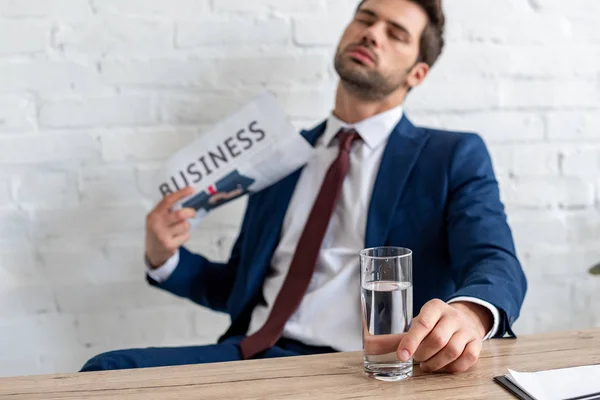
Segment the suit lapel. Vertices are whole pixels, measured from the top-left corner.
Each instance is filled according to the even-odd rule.
[[[404,116],[391,134],[388,143],[384,152],[379,170],[374,186],[368,213],[365,241],[365,246],[369,248],[384,245],[389,233],[392,221],[408,178],[429,136],[425,131],[415,128],[409,120]]]

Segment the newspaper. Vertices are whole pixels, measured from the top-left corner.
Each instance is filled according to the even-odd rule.
[[[158,200],[187,186],[194,187],[194,194],[178,203],[175,208],[192,208],[196,210],[196,216],[191,222],[193,226],[200,222],[212,210],[249,193],[259,191],[275,183],[304,165],[314,154],[314,149],[289,121],[283,109],[277,102],[275,97],[267,92],[263,92],[243,107],[218,123],[191,143],[170,157],[154,176],[152,183],[152,196]]]

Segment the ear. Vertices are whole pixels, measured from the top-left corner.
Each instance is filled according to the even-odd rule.
[[[406,81],[407,85],[411,88],[415,87],[421,84],[424,80],[428,74],[430,69],[429,65],[423,62],[418,62],[411,70],[408,76]]]

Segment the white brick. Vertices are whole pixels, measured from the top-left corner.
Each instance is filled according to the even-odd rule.
[[[596,2],[591,2],[588,0],[572,0],[567,3],[561,0],[535,0],[535,2],[539,8],[539,11],[549,14],[554,14],[563,15],[571,17],[588,17],[592,15],[598,15],[600,12],[600,3]]]
[[[0,208],[1,208],[10,204],[12,200],[12,181],[9,175],[0,175]]]
[[[285,110],[287,115],[291,118],[313,118],[324,119],[331,111],[334,107],[335,89],[328,86],[322,89],[312,89],[294,88],[286,90],[273,90],[279,102]]]
[[[7,289],[0,291],[0,319],[5,318],[18,317],[22,316],[46,314],[56,312],[57,308],[53,296],[53,288],[45,286],[39,286],[37,287],[31,287],[12,289]]]
[[[39,369],[37,373],[42,375],[49,374],[60,374],[77,373],[87,360],[100,353],[114,349],[110,348],[102,349],[89,348],[79,345],[75,346],[71,345],[66,345],[58,350],[53,349],[49,354],[45,354],[39,357]],[[69,327],[69,330],[74,329]]]
[[[231,227],[227,228],[219,227],[216,219],[212,217],[212,221],[203,220],[196,228],[191,230],[191,238],[185,245],[188,250],[195,253],[201,254],[212,261],[219,262],[227,262],[230,257],[231,249],[235,240],[239,234],[239,230],[241,223],[242,215],[238,212],[239,220],[230,222]]]
[[[474,78],[496,76],[509,74],[511,69],[511,52],[514,49],[510,46],[492,46],[482,43],[454,43],[450,42],[444,50],[432,72],[435,71],[436,75],[442,75],[448,79],[455,79],[456,77],[469,78]]]
[[[161,114],[161,121],[174,124],[184,124],[215,123],[236,111],[248,101],[257,94],[233,93],[227,95],[215,95],[211,94],[191,95],[173,94],[161,96],[159,100],[159,106]]]
[[[539,249],[529,252],[522,258],[522,262],[526,267],[526,274],[536,280],[540,277],[550,276],[557,277],[585,277],[589,268],[600,260],[600,251],[596,250],[589,250],[584,247],[568,246],[566,243],[561,246],[543,249]]]
[[[517,147],[507,144],[505,145],[495,145],[490,147],[490,151],[496,168],[498,173],[502,175],[509,175],[519,178],[526,177],[550,177],[559,175],[559,164],[560,146],[549,144],[522,144]]]
[[[512,76],[540,78],[555,78],[562,79],[572,77],[595,78],[598,71],[598,60],[600,57],[600,50],[589,47],[591,46],[572,45],[565,48],[565,45],[549,45],[547,46],[509,46],[507,55],[510,62],[510,67],[508,74]],[[561,57],[555,56],[560,53]]]
[[[555,206],[567,208],[577,208],[590,206],[594,204],[594,186],[590,183],[578,179],[564,178],[529,179],[525,178],[515,180],[507,187],[502,188],[506,203],[523,207],[546,208]]]
[[[81,365],[74,364],[83,362],[75,358],[79,356],[78,345],[79,347],[74,317],[51,314],[27,317],[0,318],[0,335],[3,339],[0,343],[0,353],[3,361],[0,365],[0,375],[8,376],[50,373],[58,370],[48,368],[47,364],[49,359],[72,361],[71,370],[66,372],[76,372]]]
[[[5,61],[0,63],[0,91],[25,91],[27,90],[49,92],[63,91],[67,92],[72,91],[81,91],[99,88],[99,83],[97,74],[93,66],[88,66],[72,62],[58,61],[43,61]]]
[[[122,15],[146,17],[158,17],[167,19],[174,18],[197,18],[206,14],[210,8],[210,0],[91,0],[94,8],[97,12],[102,13],[111,14],[110,17],[114,15]]]
[[[24,130],[33,128],[36,122],[36,108],[34,100],[26,96],[7,95],[3,96],[0,96],[0,131],[13,131]]]
[[[234,0],[214,0],[214,6],[216,11],[221,12],[239,12],[259,12],[262,8],[266,8],[281,12],[298,13],[317,13],[325,9],[326,5],[326,0],[288,0],[284,1],[274,0],[256,0],[251,2]]]
[[[113,283],[101,285],[83,285],[63,286],[55,292],[59,308],[62,312],[73,313],[82,313],[108,311],[131,311],[141,309],[150,309],[160,306],[183,304],[187,302],[161,290],[149,286],[143,277],[137,282],[131,282]]]
[[[600,278],[588,276],[575,280],[573,287],[573,300],[574,306],[579,315],[585,315],[589,317],[593,320],[598,321],[598,317],[600,317],[600,313],[597,308],[597,305],[600,304]],[[578,327],[579,328],[588,328],[592,326],[590,321],[587,325]],[[597,263],[598,258],[593,262]]]
[[[129,281],[137,281],[145,279],[145,274],[146,266],[144,262],[144,234],[139,235],[133,235],[132,240],[136,244],[128,244],[121,240],[116,244],[109,244],[103,247],[103,260],[105,260],[103,269],[105,281],[116,281],[120,282]]]
[[[4,17],[43,17],[67,19],[84,19],[92,16],[92,9],[88,0],[46,0],[42,1],[36,0],[0,0],[0,15]]]
[[[123,86],[144,86],[156,88],[165,87],[199,87],[205,89],[215,87],[216,73],[211,60],[186,59],[188,60],[165,59],[143,60],[119,60],[111,59],[103,62],[101,68],[101,75],[104,82],[108,84]]]
[[[135,346],[139,343],[148,343],[154,346],[163,346],[192,338],[192,319],[188,307],[162,307],[149,310],[135,310],[124,312],[104,312],[88,314],[79,316],[77,329],[80,341],[88,346],[109,345],[115,347],[124,347]]]
[[[15,210],[0,210],[0,243],[4,240],[26,240],[29,236],[30,231],[29,228],[29,217],[23,212]]]
[[[265,83],[274,84],[284,83],[295,84],[319,82],[326,76],[329,60],[326,56],[318,54],[294,55],[242,57],[234,57],[215,60],[214,65],[217,72],[217,79],[222,85],[241,84],[261,84]]]
[[[449,80],[441,75],[435,75],[433,71],[431,75],[421,86],[416,88],[408,95],[406,104],[407,110],[430,111],[469,110],[486,110],[492,108],[498,107],[500,103],[500,89],[498,81],[493,79],[465,78],[458,77],[455,79]]]
[[[50,26],[47,24],[33,24],[28,22],[18,21],[0,21],[0,37],[6,38],[0,42],[0,55],[10,55],[36,53],[45,51],[49,43],[50,33]],[[13,38],[12,40],[7,38]]]
[[[494,18],[483,18],[472,12],[463,12],[454,19],[449,19],[448,28],[448,34],[454,38],[459,38],[464,41],[518,45],[531,44],[540,45],[562,43],[570,43],[573,33],[573,27],[569,20],[561,16],[544,16],[536,14],[522,15],[516,15],[504,9],[496,14],[488,10],[485,15],[494,15]],[[506,29],[506,26],[515,26],[519,29]]]
[[[575,42],[580,43],[588,43],[596,45],[600,43],[600,33],[598,29],[597,20],[595,17],[599,13],[593,14],[592,13],[591,9],[589,14],[584,18],[573,19],[573,38]]]
[[[156,122],[156,115],[153,98],[146,96],[112,96],[110,97],[50,100],[42,102],[40,112],[40,126],[45,127],[55,128],[70,127],[86,127],[132,125],[148,125]]]
[[[568,236],[566,228],[567,224],[563,216],[559,213],[555,211],[522,210],[511,212],[509,206],[509,222],[514,235],[517,248],[521,251],[528,251],[532,249],[540,248],[544,249],[555,246],[561,246],[568,242]]]
[[[105,63],[102,68],[102,75],[105,82],[113,84],[135,85],[159,87],[200,87],[204,89],[218,86],[235,84],[290,83],[315,82],[323,79],[326,73],[327,60],[323,55],[273,56],[220,58],[211,60],[158,60],[125,62],[112,60]]]
[[[253,19],[238,17],[228,18],[212,19],[204,21],[186,22],[177,24],[176,45],[181,48],[190,48],[202,46],[236,46],[251,45],[255,46],[262,45],[284,45],[290,41],[290,34],[291,28],[287,21],[281,18],[257,19]],[[235,29],[230,28],[235,25]]]
[[[591,319],[589,314],[579,314],[572,304],[573,303],[564,303],[560,309],[546,309],[535,313],[534,320],[537,327],[536,332],[543,333],[548,333],[569,330],[577,330],[585,328],[588,329],[591,325]]]
[[[99,158],[100,148],[98,141],[91,135],[81,133],[55,134],[46,133],[41,135],[0,136],[0,164],[7,163],[13,164],[34,163],[41,163],[59,161],[75,161],[80,160],[91,161]]]
[[[40,210],[35,211],[32,226],[33,231],[38,239],[50,236],[61,236],[104,235],[123,233],[135,233],[139,235],[143,234],[146,212],[140,206],[131,206],[115,208],[110,208],[102,206],[97,206],[93,208]]]
[[[226,331],[230,323],[228,316],[221,313],[217,313],[205,308],[197,308],[197,311],[193,315],[193,328],[196,336],[202,338],[208,343],[216,343],[218,337]]]
[[[536,311],[561,310],[569,310],[572,303],[571,292],[565,283],[558,279],[553,280],[555,281],[545,281],[543,285],[531,285],[528,291],[527,296],[528,307],[532,310]]]
[[[550,139],[566,139],[570,140],[591,139],[600,139],[600,115],[598,112],[578,111],[558,111],[547,114],[548,135]]]
[[[514,163],[514,152],[512,146],[493,145],[488,147],[492,161],[494,170],[496,177],[499,182],[501,189],[504,187],[504,182],[510,183],[510,179],[512,179]]]
[[[305,46],[332,46],[336,47],[346,26],[351,20],[345,16],[339,16],[329,14],[325,16],[307,17],[302,17],[294,18],[293,25],[293,35],[295,43]]]
[[[567,176],[580,176],[594,178],[600,175],[600,148],[578,148],[577,150],[563,151],[562,170],[563,174]]]
[[[507,13],[527,16],[531,14],[532,10],[528,2],[524,2],[519,0],[507,0],[501,3],[494,0],[454,0],[456,1],[444,3],[444,8],[445,12],[451,20],[469,19],[478,15],[489,15],[498,16]]]
[[[158,162],[157,164],[142,165],[137,167],[135,172],[137,185],[140,189],[140,192],[145,196],[144,200],[148,202],[147,206],[148,210],[152,209],[160,199],[160,194],[156,193],[155,180],[156,174],[161,166]]]
[[[538,140],[543,139],[545,126],[544,121],[540,115],[526,112],[488,111],[483,112],[465,113],[439,114],[427,113],[428,114],[417,113],[415,120],[419,119],[419,123],[436,126],[443,129],[468,131],[480,134],[486,141],[491,143],[518,142]]]
[[[196,129],[186,128],[150,128],[152,129],[120,130],[111,130],[101,134],[102,151],[103,159],[110,162],[115,161],[123,161],[127,160],[134,161],[161,160],[170,156],[178,150],[187,142],[182,140],[197,131]]]
[[[70,249],[48,249],[39,251],[39,257],[46,270],[47,282],[52,286],[90,285],[107,284],[126,281],[141,280],[145,279],[141,252],[138,256],[137,265],[125,267],[125,260],[120,260],[114,257],[109,261],[98,246],[82,248],[74,247]],[[131,271],[136,266],[137,274],[133,280]],[[131,261],[131,257],[127,257],[127,261]],[[112,253],[113,257],[117,255]]]
[[[74,206],[78,203],[79,197],[77,186],[77,177],[75,173],[63,171],[53,171],[48,169],[44,171],[26,173],[17,177],[15,185],[16,200],[22,204],[29,206],[43,207],[54,206]]]
[[[540,144],[532,144],[530,145],[524,145],[514,149],[513,167],[512,171],[516,177],[551,177],[559,174],[559,147],[554,145]]]
[[[81,172],[80,181],[82,200],[86,206],[99,207],[115,203],[141,200],[141,195],[136,183],[135,173],[133,167],[123,168],[102,166],[104,167],[86,168]]]
[[[7,251],[0,251],[0,293],[8,289],[15,289],[36,286],[49,286],[40,261],[33,251]]]
[[[535,108],[585,107],[600,106],[600,94],[597,89],[597,85],[590,84],[588,80],[554,81],[550,85],[548,81],[540,80],[512,80],[510,81],[503,81],[501,87],[501,106],[504,107],[530,109]]]
[[[55,44],[58,48],[67,52],[75,52],[87,54],[99,54],[103,56],[110,54],[160,54],[173,47],[174,28],[172,24],[160,22],[130,19],[111,16],[111,19],[101,19],[93,24],[85,23],[65,25],[60,25],[55,34]]]
[[[572,215],[569,215],[566,219],[566,224],[569,242],[569,243],[584,247],[591,249],[600,249],[600,213],[595,209],[586,209]]]

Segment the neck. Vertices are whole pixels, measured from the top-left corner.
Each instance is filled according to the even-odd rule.
[[[373,116],[394,108],[402,104],[406,95],[405,91],[399,91],[390,95],[384,99],[376,101],[369,101],[362,99],[345,89],[341,81],[337,87],[335,107],[333,113],[336,117],[345,122],[351,124],[359,122]]]

